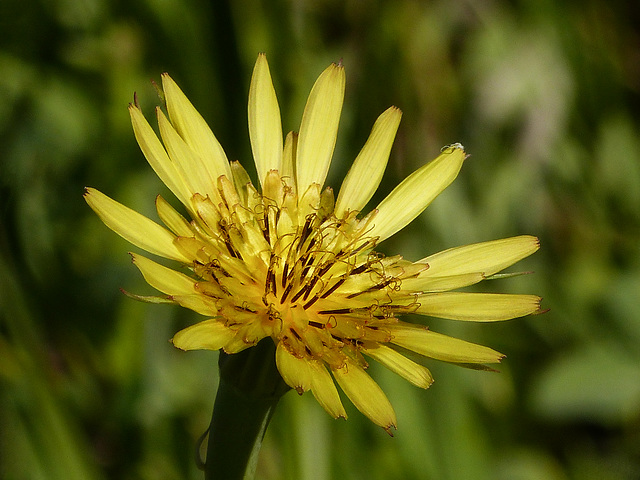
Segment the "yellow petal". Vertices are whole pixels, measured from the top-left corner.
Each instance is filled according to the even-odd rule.
[[[131,253],[134,264],[141,272],[148,284],[160,291],[169,295],[192,295],[196,293],[195,286],[195,281],[189,277],[181,273],[159,264],[143,256]]]
[[[416,325],[399,324],[389,327],[392,338],[392,343],[427,357],[448,362],[480,364],[489,363],[498,363],[504,356],[491,348],[475,344],[427,330],[426,328]]]
[[[165,72],[162,76],[163,89],[165,93],[167,108],[171,122],[176,130],[189,146],[197,153],[199,158],[204,159],[204,165],[212,178],[217,179],[221,174],[231,178],[231,172],[225,152],[205,121],[173,80]]]
[[[484,274],[475,272],[477,273],[471,273],[442,276],[419,276],[415,278],[403,279],[401,285],[402,291],[419,293],[426,292],[441,292],[472,285],[481,281],[486,278]]]
[[[319,211],[320,207],[321,196],[320,185],[316,183],[310,186],[303,195],[298,198],[298,208],[297,212],[298,216],[298,224],[303,226],[308,215]]]
[[[218,223],[221,218],[220,213],[210,198],[198,194],[193,197],[192,200],[193,207],[196,213],[194,217],[201,220],[205,226],[209,228],[210,232],[218,232],[219,228]]]
[[[233,183],[237,191],[240,198],[242,204],[246,207],[248,203],[249,187],[252,183],[250,178],[248,174],[242,165],[238,161],[234,161],[230,164],[233,177]]]
[[[466,156],[461,145],[457,144],[447,148],[434,160],[414,172],[398,185],[377,207],[378,213],[375,220],[375,224],[370,233],[371,236],[377,236],[381,242],[403,228],[419,215],[456,177]]]
[[[391,107],[379,116],[372,129],[370,136],[351,167],[343,182],[336,203],[335,214],[339,219],[348,211],[360,211],[372,197],[379,185],[384,173],[392,146],[400,121],[402,113],[397,107]]]
[[[310,185],[315,183],[322,187],[328,171],[336,141],[339,121],[343,102],[345,85],[345,73],[342,65],[332,64],[322,73],[315,83],[311,91],[304,110],[299,135],[296,163],[297,183],[297,190],[300,194],[304,194]]]
[[[156,198],[156,208],[159,216],[163,223],[173,232],[178,236],[193,236],[194,234],[189,223],[183,216],[179,213],[162,197],[159,194]]]
[[[452,248],[435,254],[420,260],[420,263],[429,263],[429,269],[419,275],[422,276],[455,275],[481,271],[486,277],[492,275],[510,266],[540,249],[540,242],[536,237],[527,235],[508,238]]]
[[[281,175],[289,187],[293,189],[293,193],[295,194],[296,186],[295,176],[296,156],[298,140],[298,132],[289,132],[285,140],[284,147],[282,169]]]
[[[346,419],[347,415],[341,402],[340,397],[333,380],[323,363],[316,361],[310,362],[311,384],[311,389],[314,396],[320,405],[334,418],[342,418]]]
[[[360,411],[369,418],[376,424],[382,427],[390,433],[391,426],[395,428],[397,422],[395,413],[388,399],[378,384],[358,365],[349,361],[341,368],[332,370],[334,376],[339,385],[356,407]]]
[[[216,319],[209,319],[186,328],[176,333],[172,340],[173,345],[182,350],[195,350],[199,349],[218,350],[232,338],[234,333],[220,321]]]
[[[258,57],[254,68],[249,92],[248,115],[250,139],[258,176],[262,184],[267,173],[271,170],[281,170],[283,147],[282,130],[280,112],[265,53],[261,53]]]
[[[372,348],[366,348],[363,350],[365,354],[373,358],[384,366],[420,388],[428,388],[433,382],[433,378],[429,370],[425,367],[414,362],[395,350],[382,344],[379,344]]]
[[[533,295],[500,294],[453,292],[421,294],[415,299],[421,304],[415,312],[420,314],[449,319],[484,322],[507,320],[539,312],[541,298]]]
[[[167,151],[175,166],[181,174],[190,192],[190,197],[197,193],[215,199],[219,198],[219,194],[215,188],[217,177],[211,176],[199,154],[192,149],[181,137],[163,113],[161,109],[156,109],[159,128],[162,139]]]
[[[130,105],[129,110],[135,137],[145,157],[150,165],[161,180],[185,206],[190,207],[189,200],[191,195],[185,183],[181,173],[175,167],[158,138],[138,107]]]
[[[190,309],[202,315],[209,316],[213,316],[217,315],[218,311],[215,301],[215,299],[203,294],[195,294],[191,295],[171,295],[170,299],[177,303],[183,307]]]
[[[176,237],[173,233],[144,216],[112,199],[99,191],[92,188],[86,188],[84,197],[89,205],[109,228],[129,242],[153,254],[182,262],[191,262],[176,247],[173,242]]]
[[[235,333],[233,337],[222,347],[224,352],[230,354],[235,354],[252,347],[258,342],[256,341],[255,343],[251,342],[247,342],[243,336]]]
[[[234,336],[222,347],[225,352],[231,354],[237,353],[251,347],[255,346],[259,341],[268,336],[270,332],[265,331],[269,329],[259,321],[253,319],[240,322],[238,327],[234,327]],[[248,316],[254,317],[254,314],[249,314]],[[228,315],[224,317],[228,318]]]
[[[276,364],[279,372],[286,384],[293,388],[300,394],[312,388],[311,374],[309,366],[309,359],[297,357],[288,351],[282,342],[279,342],[276,349]]]

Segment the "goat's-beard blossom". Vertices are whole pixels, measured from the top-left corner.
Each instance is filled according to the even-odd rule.
[[[451,363],[478,366],[499,362],[503,355],[489,348],[434,332],[424,326],[399,320],[399,316],[410,313],[466,321],[500,321],[540,312],[540,297],[527,295],[460,292],[454,290],[480,282],[538,250],[539,242],[534,236],[521,236],[453,248],[414,262],[374,252],[375,247],[411,222],[454,180],[467,156],[461,144],[446,146],[436,158],[408,176],[378,206],[367,213],[362,212],[381,181],[402,114],[395,106],[381,114],[342,184],[336,200],[332,188],[323,186],[334,150],[344,93],[345,76],[342,64],[331,64],[316,80],[305,107],[299,133],[290,132],[283,141],[280,113],[265,54],[257,58],[250,86],[248,110],[250,139],[259,182],[256,188],[239,162],[230,162],[209,127],[169,75],[161,76],[168,115],[156,108],[161,143],[136,103],[129,107],[135,136],[148,162],[189,213],[189,221],[159,195],[155,202],[163,227],[92,188],[86,188],[85,199],[108,227],[142,250],[182,264],[179,272],[136,253],[130,254],[147,282],[165,295],[138,299],[181,305],[209,318],[178,332],[171,341],[182,350],[209,349],[235,354],[270,336],[276,347],[276,365],[285,382],[301,394],[309,390],[332,417],[347,417],[334,380],[362,413],[389,432],[397,424],[394,409],[379,386],[366,371],[371,358],[420,387],[426,388],[433,382],[429,369],[404,355],[408,352]]]

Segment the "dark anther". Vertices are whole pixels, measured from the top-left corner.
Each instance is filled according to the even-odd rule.
[[[325,310],[317,312],[320,314],[336,315],[353,313],[352,312],[354,311],[350,308],[341,308],[343,309]]]
[[[275,296],[276,294],[276,289],[275,274],[272,269],[271,267],[270,267],[267,272],[265,283],[265,295],[270,292],[272,292]]]
[[[283,304],[290,293],[293,287],[293,285],[291,282],[286,288],[283,293],[282,297],[280,299],[280,304]]]
[[[302,245],[305,241],[310,233],[312,229],[311,224],[312,224],[314,219],[315,219],[315,214],[311,214],[306,217],[306,219],[300,238],[298,246],[298,249],[302,247]]]
[[[345,282],[345,278],[343,277],[342,277],[331,287],[325,292],[319,297],[323,299],[326,298],[330,295],[337,289]]]
[[[364,293],[380,290],[385,287],[387,286],[395,280],[392,278],[372,286],[365,290],[348,295],[347,298],[353,298]]]
[[[367,270],[367,269],[369,265],[366,263],[363,264],[355,268],[348,273],[348,275],[356,275],[362,273]]]
[[[318,270],[316,274],[318,277],[322,277],[333,265],[334,263],[330,261],[329,261],[320,268]]]
[[[265,210],[263,216],[264,224],[263,235],[266,241],[270,244],[270,234],[269,227],[268,210]]]
[[[305,292],[309,287],[309,284],[305,284],[292,298],[291,301],[292,303],[297,301]]]
[[[305,310],[312,306],[319,298],[317,295],[314,295],[307,303],[303,305],[303,309],[305,309]]]
[[[287,261],[285,259],[282,276],[282,285],[283,289],[285,287],[288,274],[289,265]]]
[[[308,291],[306,292],[303,298],[303,300],[306,300],[310,293],[313,289],[320,277],[316,276],[314,276],[310,282]]]
[[[256,313],[256,311],[252,309],[245,305],[246,303],[245,301],[245,304],[241,305],[234,305],[234,309],[241,311],[252,313]]]

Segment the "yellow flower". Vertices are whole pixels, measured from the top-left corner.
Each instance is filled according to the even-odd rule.
[[[147,282],[165,295],[146,300],[171,301],[210,318],[176,333],[172,343],[182,350],[207,349],[237,353],[270,336],[276,346],[276,365],[285,382],[301,394],[309,390],[332,417],[346,417],[334,380],[362,413],[389,432],[397,424],[394,409],[379,386],[366,371],[371,358],[420,387],[427,388],[433,381],[428,369],[402,355],[405,350],[446,362],[481,365],[499,362],[503,355],[489,348],[433,332],[423,326],[398,320],[399,315],[412,313],[463,321],[501,321],[540,311],[538,296],[458,292],[453,290],[480,282],[538,250],[540,242],[533,236],[522,236],[453,248],[411,263],[400,256],[386,257],[375,252],[374,247],[410,223],[455,179],[467,155],[459,143],[444,148],[439,156],[402,181],[377,207],[366,214],[360,214],[380,183],[401,117],[401,111],[393,106],[379,116],[369,137],[344,180],[336,200],[330,187],[323,188],[335,145],[346,80],[342,64],[332,64],[319,76],[308,97],[299,133],[290,132],[283,141],[280,113],[265,55],[258,56],[250,86],[248,111],[250,139],[260,187],[256,188],[239,162],[229,162],[213,132],[167,73],[162,78],[168,116],[156,109],[162,144],[135,104],[129,108],[136,139],[152,168],[186,208],[192,220],[187,220],[158,195],[156,208],[164,227],[91,188],[86,188],[85,200],[109,228],[145,251],[181,263],[188,273],[172,270],[136,253],[131,256]]]

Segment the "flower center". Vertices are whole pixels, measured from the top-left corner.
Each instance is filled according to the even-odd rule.
[[[320,195],[318,186],[313,186],[299,199],[276,172],[272,171],[263,185],[264,191],[261,196],[249,183],[240,193],[222,176],[219,180],[220,201],[216,209],[209,198],[194,198],[195,209],[200,221],[194,228],[199,239],[194,272],[203,280],[196,285],[201,292],[216,299],[219,314],[247,347],[268,336],[284,344],[291,353],[299,357],[311,357],[325,361],[337,369],[345,364],[345,354],[357,359],[359,346],[368,342],[387,342],[391,339],[384,326],[396,322],[395,313],[407,308],[406,301],[401,305],[394,304],[401,280],[409,274],[418,274],[425,266],[416,267],[399,257],[384,258],[372,251],[377,239],[366,235],[376,212],[360,220],[353,211],[340,220],[333,215],[333,194],[329,188]],[[279,187],[273,185],[277,178]]]

